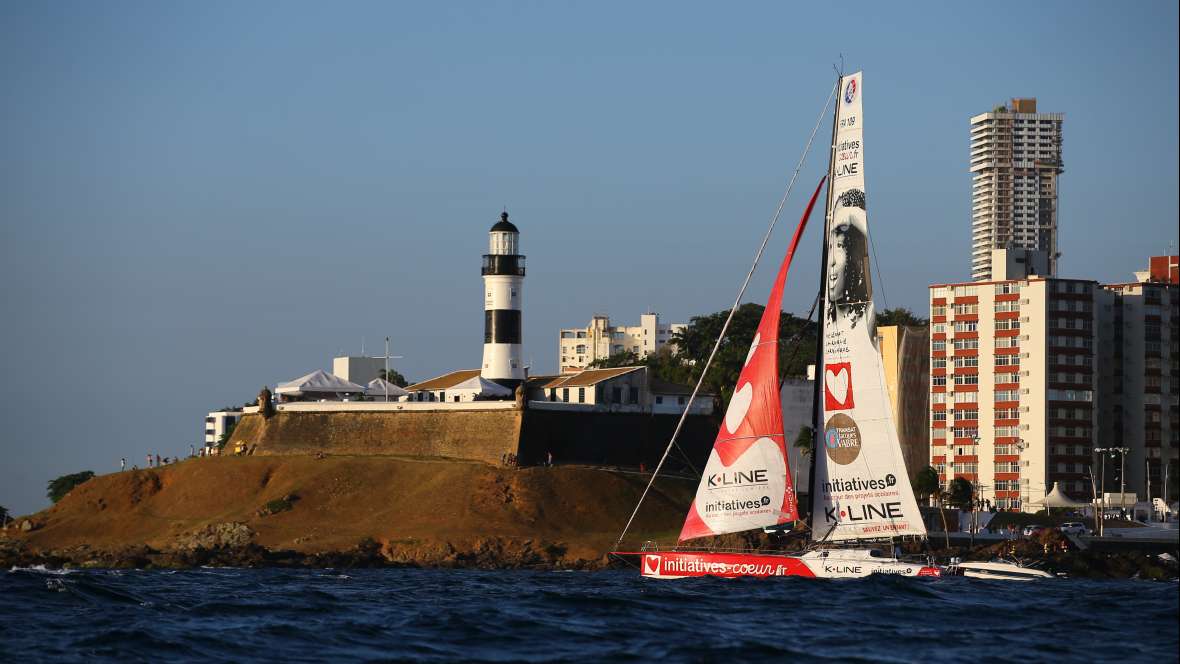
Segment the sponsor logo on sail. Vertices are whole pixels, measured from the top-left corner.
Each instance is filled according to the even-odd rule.
[[[896,501],[838,505],[823,508],[824,509],[826,523],[857,523],[878,519],[895,520],[904,518],[901,502]]]
[[[825,368],[824,382],[825,390],[825,410],[831,411],[836,410],[846,410],[854,408],[854,398],[852,386],[852,367],[850,362],[828,363]]]
[[[768,484],[768,471],[762,468],[745,471],[726,471],[710,474],[707,478],[707,484],[710,489],[717,489],[763,485]]]
[[[722,500],[704,504],[705,514],[727,511],[753,510],[769,506],[771,502],[770,497],[765,495],[760,498],[756,498],[745,500]]]
[[[848,465],[859,457],[861,450],[861,436],[859,428],[854,420],[850,417],[841,413],[837,413],[828,419],[825,428],[825,450],[828,457],[831,461],[839,465]]]
[[[846,104],[850,104],[854,101],[857,91],[857,78],[850,78],[847,84],[844,93],[844,101]]]

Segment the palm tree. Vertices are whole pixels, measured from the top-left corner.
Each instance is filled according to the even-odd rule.
[[[801,428],[794,442],[794,446],[799,449],[803,457],[810,459],[814,448],[814,431],[810,426],[805,426]]]
[[[949,551],[949,531],[946,519],[944,505],[949,496],[940,484],[931,492],[930,497],[936,500],[944,529],[945,542],[945,546]]]
[[[917,497],[927,502],[939,488],[940,482],[937,470],[931,466],[927,466],[918,473],[915,477],[913,488]]]

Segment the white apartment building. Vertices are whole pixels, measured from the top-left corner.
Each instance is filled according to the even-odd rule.
[[[661,323],[658,313],[642,313],[639,326],[612,326],[607,315],[594,315],[586,328],[561,328],[559,335],[559,373],[567,374],[580,372],[593,362],[624,352],[633,352],[641,359],[667,345],[675,333],[687,327],[684,323],[673,324]]]
[[[972,281],[987,281],[1018,278],[1035,274],[1054,277],[1057,273],[1058,245],[1057,178],[1063,172],[1062,151],[1062,128],[1064,115],[1059,113],[1038,113],[1036,99],[1012,99],[1010,104],[970,118],[970,170],[972,177]],[[1029,253],[1026,258],[1031,263],[1022,274],[999,274],[993,267],[993,249],[1022,250]]]
[[[241,418],[243,414],[243,410],[221,410],[208,413],[205,419],[204,436],[204,446],[207,450],[215,448],[222,435],[228,432]]]
[[[333,358],[333,365],[332,374],[347,381],[363,386],[380,376],[386,361],[384,357],[358,356],[340,356]]]
[[[946,487],[958,476],[974,483],[978,496],[1000,509],[1034,511],[1041,508],[1033,502],[1042,499],[1055,483],[1075,499],[1089,499],[1092,495],[1088,472],[1096,439],[1096,410],[1097,374],[1095,370],[1096,322],[1095,300],[1100,289],[1094,281],[1034,277],[1020,280],[932,285],[930,289],[931,336],[930,347],[930,461]]]

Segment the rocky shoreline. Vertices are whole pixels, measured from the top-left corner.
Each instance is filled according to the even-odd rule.
[[[0,569],[42,566],[52,569],[189,569],[198,567],[273,568],[454,568],[500,570],[595,570],[624,567],[626,563],[607,556],[588,558],[570,556],[563,544],[524,538],[479,537],[460,543],[408,540],[379,542],[368,537],[346,550],[311,552],[269,548],[254,542],[256,532],[244,523],[227,522],[213,525],[180,536],[169,546],[159,548],[141,544],[103,550],[86,544],[51,550],[34,550],[21,540],[0,536]],[[1009,559],[1072,578],[1170,580],[1179,578],[1175,557],[1133,549],[1113,554],[1074,549],[1058,533],[1050,532],[1038,538],[971,547],[954,547],[930,551],[914,543],[906,547],[909,554],[929,553],[944,562],[952,557],[968,560]],[[804,546],[801,538],[779,538],[761,535],[719,538],[710,545],[726,549],[750,547],[794,552]]]

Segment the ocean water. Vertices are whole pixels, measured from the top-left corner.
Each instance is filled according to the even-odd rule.
[[[1175,582],[1061,580],[1021,583],[952,578],[928,580],[887,577],[840,581],[784,579],[645,581],[632,571],[562,572],[438,570],[283,570],[203,569],[187,571],[80,571],[65,573],[18,569],[0,573],[0,662],[110,660],[137,661],[230,660],[234,661],[403,660],[446,661],[763,661],[799,659],[838,662],[1026,662],[1106,661],[1163,663],[1176,660],[1180,640],[1180,589]]]

